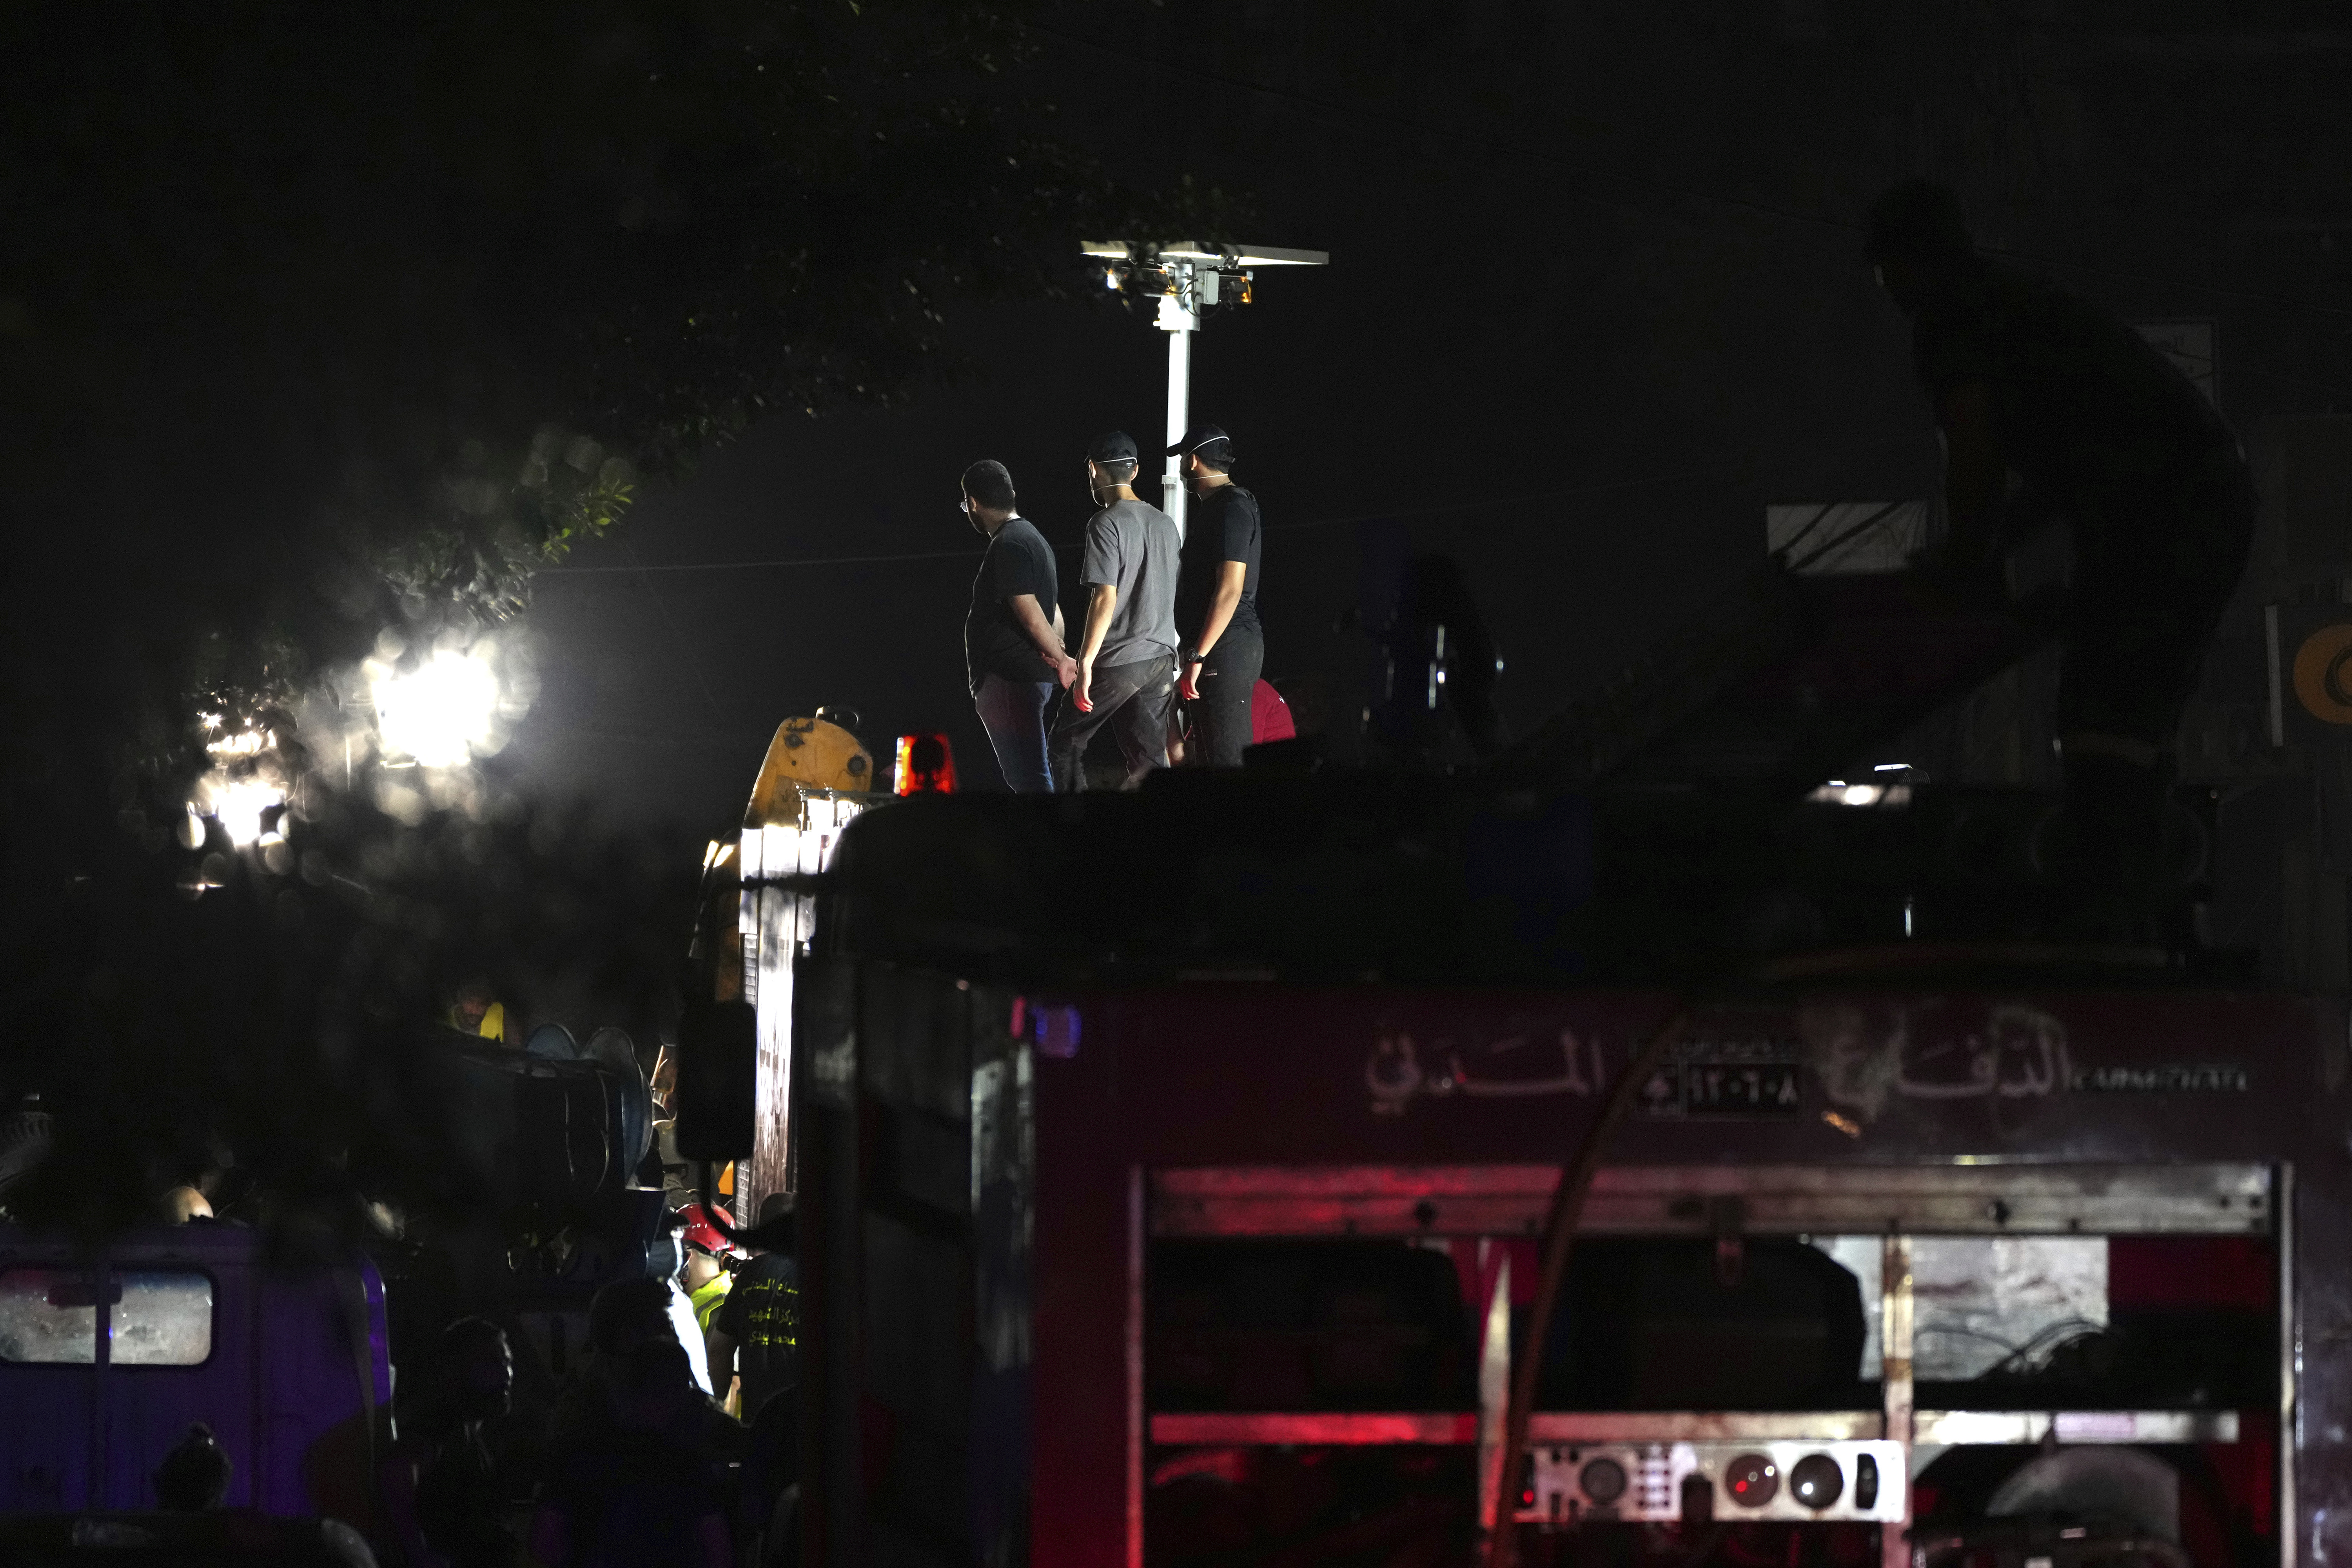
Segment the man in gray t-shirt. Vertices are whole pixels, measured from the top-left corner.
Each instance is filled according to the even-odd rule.
[[[1065,793],[1084,788],[1083,753],[1095,732],[1108,723],[1124,753],[1130,785],[1152,768],[1165,766],[1178,644],[1174,615],[1181,542],[1174,522],[1165,513],[1138,500],[1131,486],[1138,468],[1136,443],[1121,431],[1098,437],[1088,452],[1089,493],[1099,508],[1086,531],[1080,580],[1087,594],[1077,678],[1053,732],[1050,752],[1056,790]]]

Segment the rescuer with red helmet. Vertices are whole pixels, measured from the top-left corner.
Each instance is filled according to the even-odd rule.
[[[689,1204],[677,1213],[684,1260],[680,1281],[700,1335],[703,1363],[710,1365],[710,1337],[719,1310],[733,1283],[733,1268],[748,1254],[719,1226],[733,1229],[733,1215],[722,1206]],[[730,1389],[717,1378],[711,1378],[709,1393],[724,1403]],[[714,1214],[720,1224],[712,1224]]]
[[[719,1223],[732,1229],[733,1218],[726,1208],[714,1205],[707,1211],[701,1204],[690,1204],[679,1212],[685,1258],[681,1280],[695,1311],[698,1323],[707,1333],[731,1285],[733,1267],[748,1254],[711,1221],[714,1213]]]

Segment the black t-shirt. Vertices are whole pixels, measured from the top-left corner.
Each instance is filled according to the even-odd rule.
[[[762,1518],[772,1512],[775,1499],[786,1488],[802,1479],[798,1441],[800,1409],[797,1386],[781,1389],[751,1417],[748,1442],[739,1474],[742,1488],[758,1503]]]
[[[1017,515],[1002,526],[989,542],[975,580],[963,635],[969,687],[976,694],[988,673],[1014,681],[1045,681],[1054,679],[1052,670],[1005,601],[1015,595],[1032,595],[1050,625],[1058,598],[1058,577],[1053,552],[1034,524]]]
[[[744,1383],[743,1412],[748,1420],[776,1393],[798,1382],[800,1319],[799,1274],[796,1261],[790,1254],[769,1252],[756,1256],[738,1270],[714,1325],[738,1347],[737,1369]]]
[[[580,1568],[653,1568],[669,1563],[698,1568],[705,1560],[699,1543],[700,1522],[713,1515],[725,1516],[725,1503],[709,1457],[663,1433],[628,1427],[607,1427],[577,1443],[559,1459],[542,1499],[565,1515],[571,1536],[572,1562]]]
[[[2236,460],[2236,437],[2203,395],[2153,345],[2105,310],[2041,280],[1980,263],[1965,280],[1919,310],[1914,323],[1914,355],[1920,378],[1939,405],[1954,388],[1976,381],[1990,386],[1995,430],[2007,463],[2032,488],[2069,513],[2075,525],[2127,524],[2131,498],[2217,461]]]
[[[506,1500],[496,1478],[493,1462],[478,1428],[455,1424],[441,1436],[437,1451],[422,1466],[415,1485],[415,1511],[428,1543],[459,1568],[507,1567],[517,1556],[517,1542],[504,1521]]]
[[[1182,551],[1177,605],[1177,629],[1181,641],[1188,647],[1200,637],[1223,563],[1239,561],[1246,565],[1242,592],[1234,612],[1232,626],[1260,630],[1255,601],[1259,583],[1263,531],[1258,506],[1250,490],[1227,483],[1197,499]]]

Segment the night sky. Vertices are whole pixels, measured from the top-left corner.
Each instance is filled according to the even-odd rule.
[[[1761,558],[1767,502],[1924,498],[1937,482],[1937,445],[1899,318],[1860,261],[1858,224],[1870,195],[1897,177],[1926,171],[1960,188],[1984,237],[2136,319],[2220,318],[2224,407],[2236,416],[2331,402],[2341,328],[2290,303],[2340,278],[2330,230],[2296,223],[2341,152],[2307,117],[2347,57],[2328,50],[2291,70],[2123,28],[2094,6],[2046,26],[1963,5],[1903,16],[1824,0],[1749,5],[1088,5],[1045,14],[1034,64],[1006,89],[1136,183],[1213,183],[1243,205],[1235,238],[1331,252],[1328,269],[1262,271],[1255,304],[1213,319],[1195,342],[1192,417],[1228,428],[1269,523],[1262,597],[1272,679],[1321,688],[1346,710],[1365,644],[1335,623],[1358,598],[1361,559],[1396,542],[1459,555],[1507,658],[1505,716],[1520,732]],[[960,469],[984,456],[1010,465],[1026,512],[1057,546],[1075,547],[1087,512],[1080,465],[1088,437],[1116,426],[1154,447],[1163,417],[1164,337],[1108,297],[1091,304],[976,309],[954,322],[963,363],[908,408],[769,421],[682,484],[654,486],[622,531],[541,580],[530,619],[545,688],[504,765],[634,822],[665,819],[716,834],[740,807],[772,726],[828,701],[859,709],[869,746],[909,728],[949,729],[968,785],[998,786],[962,687],[959,630],[979,545],[954,507]],[[714,563],[880,555],[940,558],[791,567],[670,570]]]

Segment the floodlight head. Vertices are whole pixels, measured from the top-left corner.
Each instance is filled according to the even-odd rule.
[[[1081,242],[1081,253],[1103,263],[1105,284],[1111,290],[1141,300],[1160,296],[1159,327],[1176,333],[1196,330],[1204,313],[1223,305],[1251,301],[1253,275],[1257,267],[1328,266],[1328,257],[1325,252],[1235,245],[1213,245],[1195,240],[1170,241],[1108,240]]]
[[[1089,257],[1148,264],[1156,261],[1175,261],[1226,268],[1269,266],[1307,266],[1328,265],[1328,253],[1319,251],[1238,245],[1215,246],[1194,240],[1153,242],[1108,240],[1082,242],[1082,253]]]
[[[1253,272],[1257,267],[1328,266],[1328,252],[1210,243],[1194,240],[1167,241],[1107,240],[1081,242],[1081,253],[1102,263],[1107,288],[1138,303],[1157,297],[1155,326],[1169,335],[1169,389],[1166,440],[1177,444],[1189,423],[1190,339],[1208,314],[1230,304],[1248,304],[1252,299]],[[1170,455],[1161,482],[1163,509],[1176,522],[1180,542],[1185,530],[1183,485],[1178,456]]]

